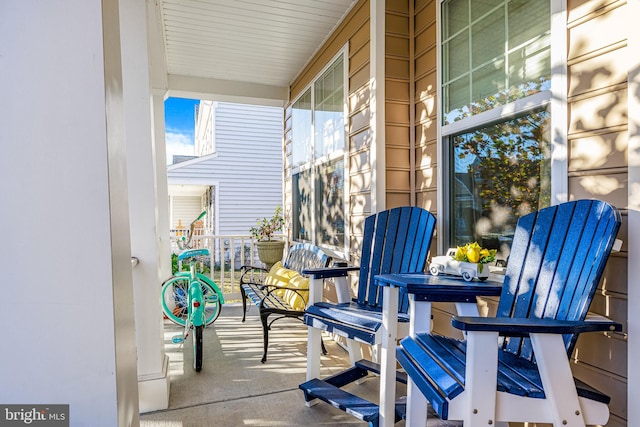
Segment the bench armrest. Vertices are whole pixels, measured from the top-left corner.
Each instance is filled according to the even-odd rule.
[[[260,267],[248,265],[243,265],[240,269],[241,274],[240,279],[240,284],[249,283],[261,283],[264,275],[269,272],[267,269]],[[262,277],[255,277],[260,279],[260,281],[256,281],[253,277],[253,275]]]
[[[266,289],[268,294],[269,294],[277,290],[281,290],[302,291],[309,291],[309,287],[295,287],[285,286],[275,285],[259,284],[255,284],[261,289]]]
[[[266,300],[270,297],[272,293],[278,290],[288,290],[292,291],[305,301],[305,297],[300,293],[305,291],[309,291],[309,288],[301,288],[285,286],[271,285],[262,285],[259,287],[263,290],[267,290],[267,292],[261,300],[259,304],[260,308],[264,306]]]
[[[622,331],[622,325],[606,318],[602,317],[580,321],[570,321],[550,319],[524,318],[498,318],[453,316],[452,325],[456,328],[465,331],[474,331],[497,332],[501,335],[510,336],[527,336],[533,333],[564,334],[576,334],[584,332],[607,331],[607,332]]]
[[[343,277],[347,275],[350,271],[357,271],[361,268],[353,266],[347,266],[345,267],[332,267],[318,268],[304,269],[302,273],[309,276],[312,279],[321,279],[337,277]]]

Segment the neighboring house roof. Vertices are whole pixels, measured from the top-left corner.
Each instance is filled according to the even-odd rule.
[[[184,162],[192,159],[197,158],[197,156],[177,155],[173,155],[173,159],[172,164],[174,165],[178,163]]]

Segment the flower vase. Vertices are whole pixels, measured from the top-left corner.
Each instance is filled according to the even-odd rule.
[[[285,240],[272,240],[270,241],[259,241],[256,243],[259,257],[260,261],[265,264],[267,269],[270,270],[273,265],[277,262],[282,260],[285,243]]]

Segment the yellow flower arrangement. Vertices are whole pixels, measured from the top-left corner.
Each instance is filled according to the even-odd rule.
[[[482,247],[476,242],[472,243],[469,243],[463,246],[458,246],[454,257],[456,261],[460,261],[467,262],[485,264],[494,261],[497,250],[494,249],[490,250]]]

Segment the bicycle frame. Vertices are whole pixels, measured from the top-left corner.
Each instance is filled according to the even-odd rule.
[[[204,274],[196,271],[195,277],[200,281],[205,283],[217,292],[219,299],[220,305],[225,303],[224,297],[220,288],[217,284]],[[173,276],[179,276],[190,277],[193,281],[190,271],[177,271]]]
[[[201,286],[196,277],[195,272],[195,263],[191,264],[189,295],[188,301],[190,314],[189,317],[190,322],[194,326],[200,326],[204,325],[205,314],[204,313],[204,298]],[[188,323],[187,325],[186,324],[188,330]]]
[[[190,325],[197,326],[203,326],[205,322],[205,304],[204,297],[196,268],[195,258],[199,256],[204,256],[209,255],[208,249],[191,249],[185,251],[178,256],[179,262],[187,258],[191,258],[189,272],[184,272],[184,275],[189,275],[190,279],[189,283],[187,308],[188,312],[187,321],[185,324],[185,338],[188,334]]]

